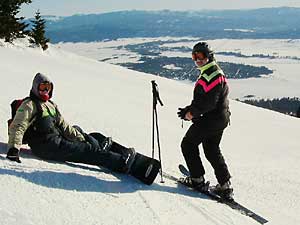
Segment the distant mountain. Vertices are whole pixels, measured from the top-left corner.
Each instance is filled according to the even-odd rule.
[[[47,20],[47,35],[51,38],[52,42],[87,42],[108,39],[112,39],[134,37],[149,37],[172,36],[193,36],[213,39],[216,38],[253,38],[300,38],[300,8],[293,8],[283,7],[281,8],[267,8],[248,10],[225,10],[211,11],[207,10],[199,11],[171,11],[167,10],[159,11],[123,11],[100,14],[80,15],[76,15],[68,17],[63,17]]]

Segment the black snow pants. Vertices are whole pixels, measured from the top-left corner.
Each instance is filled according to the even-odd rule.
[[[221,185],[225,183],[229,180],[231,176],[229,172],[223,156],[220,149],[219,145],[222,138],[223,132],[224,129],[215,130],[211,130],[205,129],[199,124],[195,123],[191,125],[182,141],[181,146],[182,152],[191,175],[191,177],[198,178],[205,174],[205,170],[202,163],[198,146],[202,143],[203,148],[205,156],[212,166],[214,170],[217,180]]]
[[[126,166],[124,154],[126,154],[125,149],[123,152],[105,151],[95,151],[90,144],[86,142],[72,141],[68,140],[60,135],[47,135],[47,137],[42,139],[36,138],[28,143],[31,148],[33,153],[37,156],[43,159],[64,162],[68,161],[69,162],[81,163],[100,166],[105,167],[113,171],[122,172],[124,171],[124,166]],[[101,136],[105,137],[99,133]]]

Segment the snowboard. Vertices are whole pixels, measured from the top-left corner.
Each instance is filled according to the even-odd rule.
[[[207,191],[203,192],[200,192],[209,195],[215,198],[218,198],[219,201],[233,201],[233,196],[232,196],[229,198],[223,198],[214,192],[215,186],[211,186],[209,181],[207,182],[206,183],[207,187]],[[187,177],[191,175],[190,174],[188,170],[184,165],[180,164],[179,164],[178,168],[183,175]],[[185,178],[180,178],[179,181],[180,184],[187,185],[181,181],[185,180],[183,179]]]
[[[168,179],[176,182],[183,186],[200,194],[200,195],[204,195],[211,199],[212,200],[222,204],[224,204],[246,216],[250,217],[260,224],[264,224],[268,222],[268,220],[257,214],[251,210],[242,205],[235,200],[231,200],[229,201],[225,199],[222,199],[222,198],[211,191],[210,187],[207,192],[200,192],[192,188],[185,185],[180,182],[180,178],[178,178],[174,176],[164,172],[163,176]],[[181,163],[178,167],[180,171],[183,176],[189,176],[189,172],[187,168],[183,165]]]
[[[136,152],[134,160],[129,171],[129,174],[138,179],[144,183],[148,185],[151,185],[154,181],[160,171],[161,165],[159,161],[153,158],[147,156],[140,153]],[[119,154],[124,155],[128,154],[128,148],[114,141],[113,142],[109,151],[111,151]],[[94,137],[99,143],[99,144],[103,142],[106,137],[100,133],[90,133],[90,135]]]
[[[148,185],[151,185],[154,181],[160,171],[161,165],[159,161],[153,158],[151,158],[140,153],[136,153],[136,155],[133,163],[129,172],[129,174],[133,176],[138,179],[144,183]]]

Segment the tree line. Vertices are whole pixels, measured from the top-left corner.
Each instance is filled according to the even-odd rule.
[[[34,20],[31,21],[33,25],[31,30],[27,30],[29,25],[24,22],[25,17],[19,17],[16,15],[20,12],[20,8],[22,4],[30,4],[33,0],[0,0],[0,38],[5,40],[5,42],[13,43],[14,39],[20,38],[29,37],[29,42],[34,45],[40,47],[45,51],[48,47],[47,43],[51,40],[45,37],[45,25],[46,21],[42,17],[38,9],[35,15]]]
[[[288,98],[284,97],[284,98],[267,99],[253,100],[243,100],[242,102],[253,105],[257,106],[276,111],[290,115],[300,118],[300,98],[295,97],[291,98],[287,97]]]

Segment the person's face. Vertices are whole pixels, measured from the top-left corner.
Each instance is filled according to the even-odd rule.
[[[40,83],[39,86],[39,91],[51,91],[52,86],[51,85],[49,82],[43,82],[45,83]]]
[[[209,59],[203,54],[205,53],[199,52],[195,52],[197,53],[192,53],[192,58],[196,65],[196,66],[201,67],[208,63]]]
[[[52,88],[51,84],[47,82],[43,82],[45,83],[40,83],[38,89],[39,89],[39,93],[42,95],[45,94],[50,93],[50,92]]]

